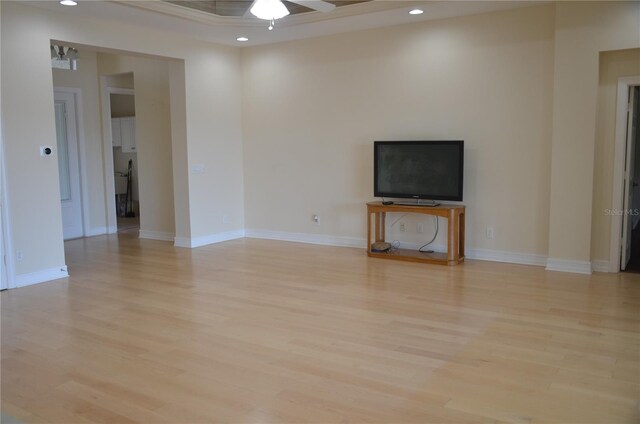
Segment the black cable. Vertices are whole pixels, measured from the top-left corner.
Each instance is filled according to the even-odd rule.
[[[423,251],[422,249],[428,246],[433,243],[436,239],[439,231],[439,223],[438,216],[435,216],[436,231],[431,241],[430,241],[419,248],[418,251],[422,253],[433,253],[433,251]]]

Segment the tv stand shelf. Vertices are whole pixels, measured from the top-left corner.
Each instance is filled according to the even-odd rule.
[[[442,204],[437,206],[397,204],[383,205],[380,201],[367,203],[367,254],[371,257],[447,265],[456,265],[464,261],[465,215],[465,205]],[[406,213],[414,213],[438,216],[448,219],[448,235],[447,252],[422,253],[416,250],[398,249],[386,252],[372,252],[371,247],[373,242],[385,242],[385,221],[387,212]],[[374,224],[373,234],[372,233],[372,224]]]

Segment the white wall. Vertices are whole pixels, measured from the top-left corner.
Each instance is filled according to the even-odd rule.
[[[175,205],[188,212],[180,215],[189,222],[180,224],[177,236],[190,240],[192,235],[209,236],[243,228],[243,190],[240,103],[239,53],[237,49],[218,46],[162,31],[149,30],[119,22],[96,18],[73,19],[62,13],[45,11],[22,4],[1,2],[1,47],[2,121],[4,125],[8,186],[13,232],[13,248],[24,250],[24,260],[16,264],[16,274],[23,275],[61,267],[64,263],[57,166],[56,161],[43,159],[38,156],[38,146],[45,144],[55,145],[55,131],[53,105],[53,87],[49,47],[50,39],[184,60],[183,70],[180,63],[170,67],[171,92],[184,100],[184,113],[171,114],[171,127],[182,128],[181,137],[172,147],[174,161],[172,170],[183,173],[173,178],[189,189],[188,204]],[[189,162],[206,164],[206,172],[197,175],[197,182],[186,185]],[[16,45],[20,46],[21,60],[15,60],[14,54]],[[229,214],[229,225],[223,225],[220,217]],[[181,71],[187,81],[180,84]]]
[[[546,6],[387,28],[260,47],[243,49],[243,111],[246,227],[251,229],[365,238],[365,202],[373,199],[373,140],[465,139],[465,181],[464,202],[467,206],[467,247],[545,256],[547,250],[553,71],[554,6]],[[426,233],[418,236],[412,219],[407,217],[409,234],[392,233],[392,237],[409,242],[430,240],[433,220],[424,218]],[[495,238],[489,241],[484,235],[487,225],[495,228]],[[321,226],[317,226],[310,220],[313,213],[321,214]],[[445,230],[437,244],[445,244]]]
[[[552,167],[550,220],[549,257],[564,262],[569,266],[573,264],[585,271],[589,270],[592,250],[591,241],[593,194],[594,160],[603,160],[594,156],[596,132],[599,56],[599,52],[640,47],[640,2],[557,2],[556,7],[555,27],[554,88],[552,150]]]
[[[614,151],[616,124],[617,90],[618,78],[628,76],[640,76],[640,49],[624,50],[600,53],[596,129],[594,171],[593,183],[592,232],[591,236],[592,256],[593,261],[608,262],[610,253],[610,247],[611,217],[605,213],[605,209],[611,209],[613,204],[612,196]],[[640,166],[636,166],[636,170],[640,171]],[[640,154],[640,148],[636,151]]]
[[[49,44],[51,39],[175,59],[169,66],[173,181],[176,236],[184,246],[238,236],[242,228],[364,238],[364,202],[372,198],[371,141],[378,139],[463,138],[467,141],[465,195],[468,211],[469,247],[547,256],[588,266],[592,250],[591,239],[596,110],[599,52],[640,47],[640,2],[566,3],[381,29],[246,49],[241,55],[238,49],[217,46],[163,31],[156,31],[98,18],[81,20],[20,4],[1,2],[1,51],[2,113],[14,249],[24,251],[24,260],[16,265],[18,275],[60,268],[64,263],[56,162],[38,157],[38,146],[55,143]],[[495,240],[483,238],[486,225],[495,227]],[[310,222],[313,212],[322,215],[321,227]],[[190,173],[191,165],[204,165],[204,173]],[[20,45],[21,60],[14,60],[15,45]]]
[[[133,75],[133,87],[135,91],[136,119],[136,154],[127,154],[138,158],[134,161],[139,184],[140,232],[141,236],[154,235],[171,239],[175,234],[171,126],[169,72],[169,61],[165,60],[118,54],[119,55],[99,53],[98,58],[98,71],[100,75],[127,74]]]

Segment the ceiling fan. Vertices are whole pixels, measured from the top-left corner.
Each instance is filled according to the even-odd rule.
[[[269,30],[273,29],[275,25],[275,20],[290,15],[288,10],[281,0],[254,0],[252,4],[245,14],[246,17],[249,13],[261,19],[270,21]],[[321,12],[329,12],[335,9],[337,5],[321,0],[287,0],[287,1]]]

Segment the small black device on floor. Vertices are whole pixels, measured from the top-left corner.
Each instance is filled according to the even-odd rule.
[[[376,242],[371,245],[371,251],[374,252],[384,252],[389,251],[391,247],[391,243],[381,242]]]
[[[392,205],[395,203],[392,201],[383,201],[382,204],[385,205]]]

